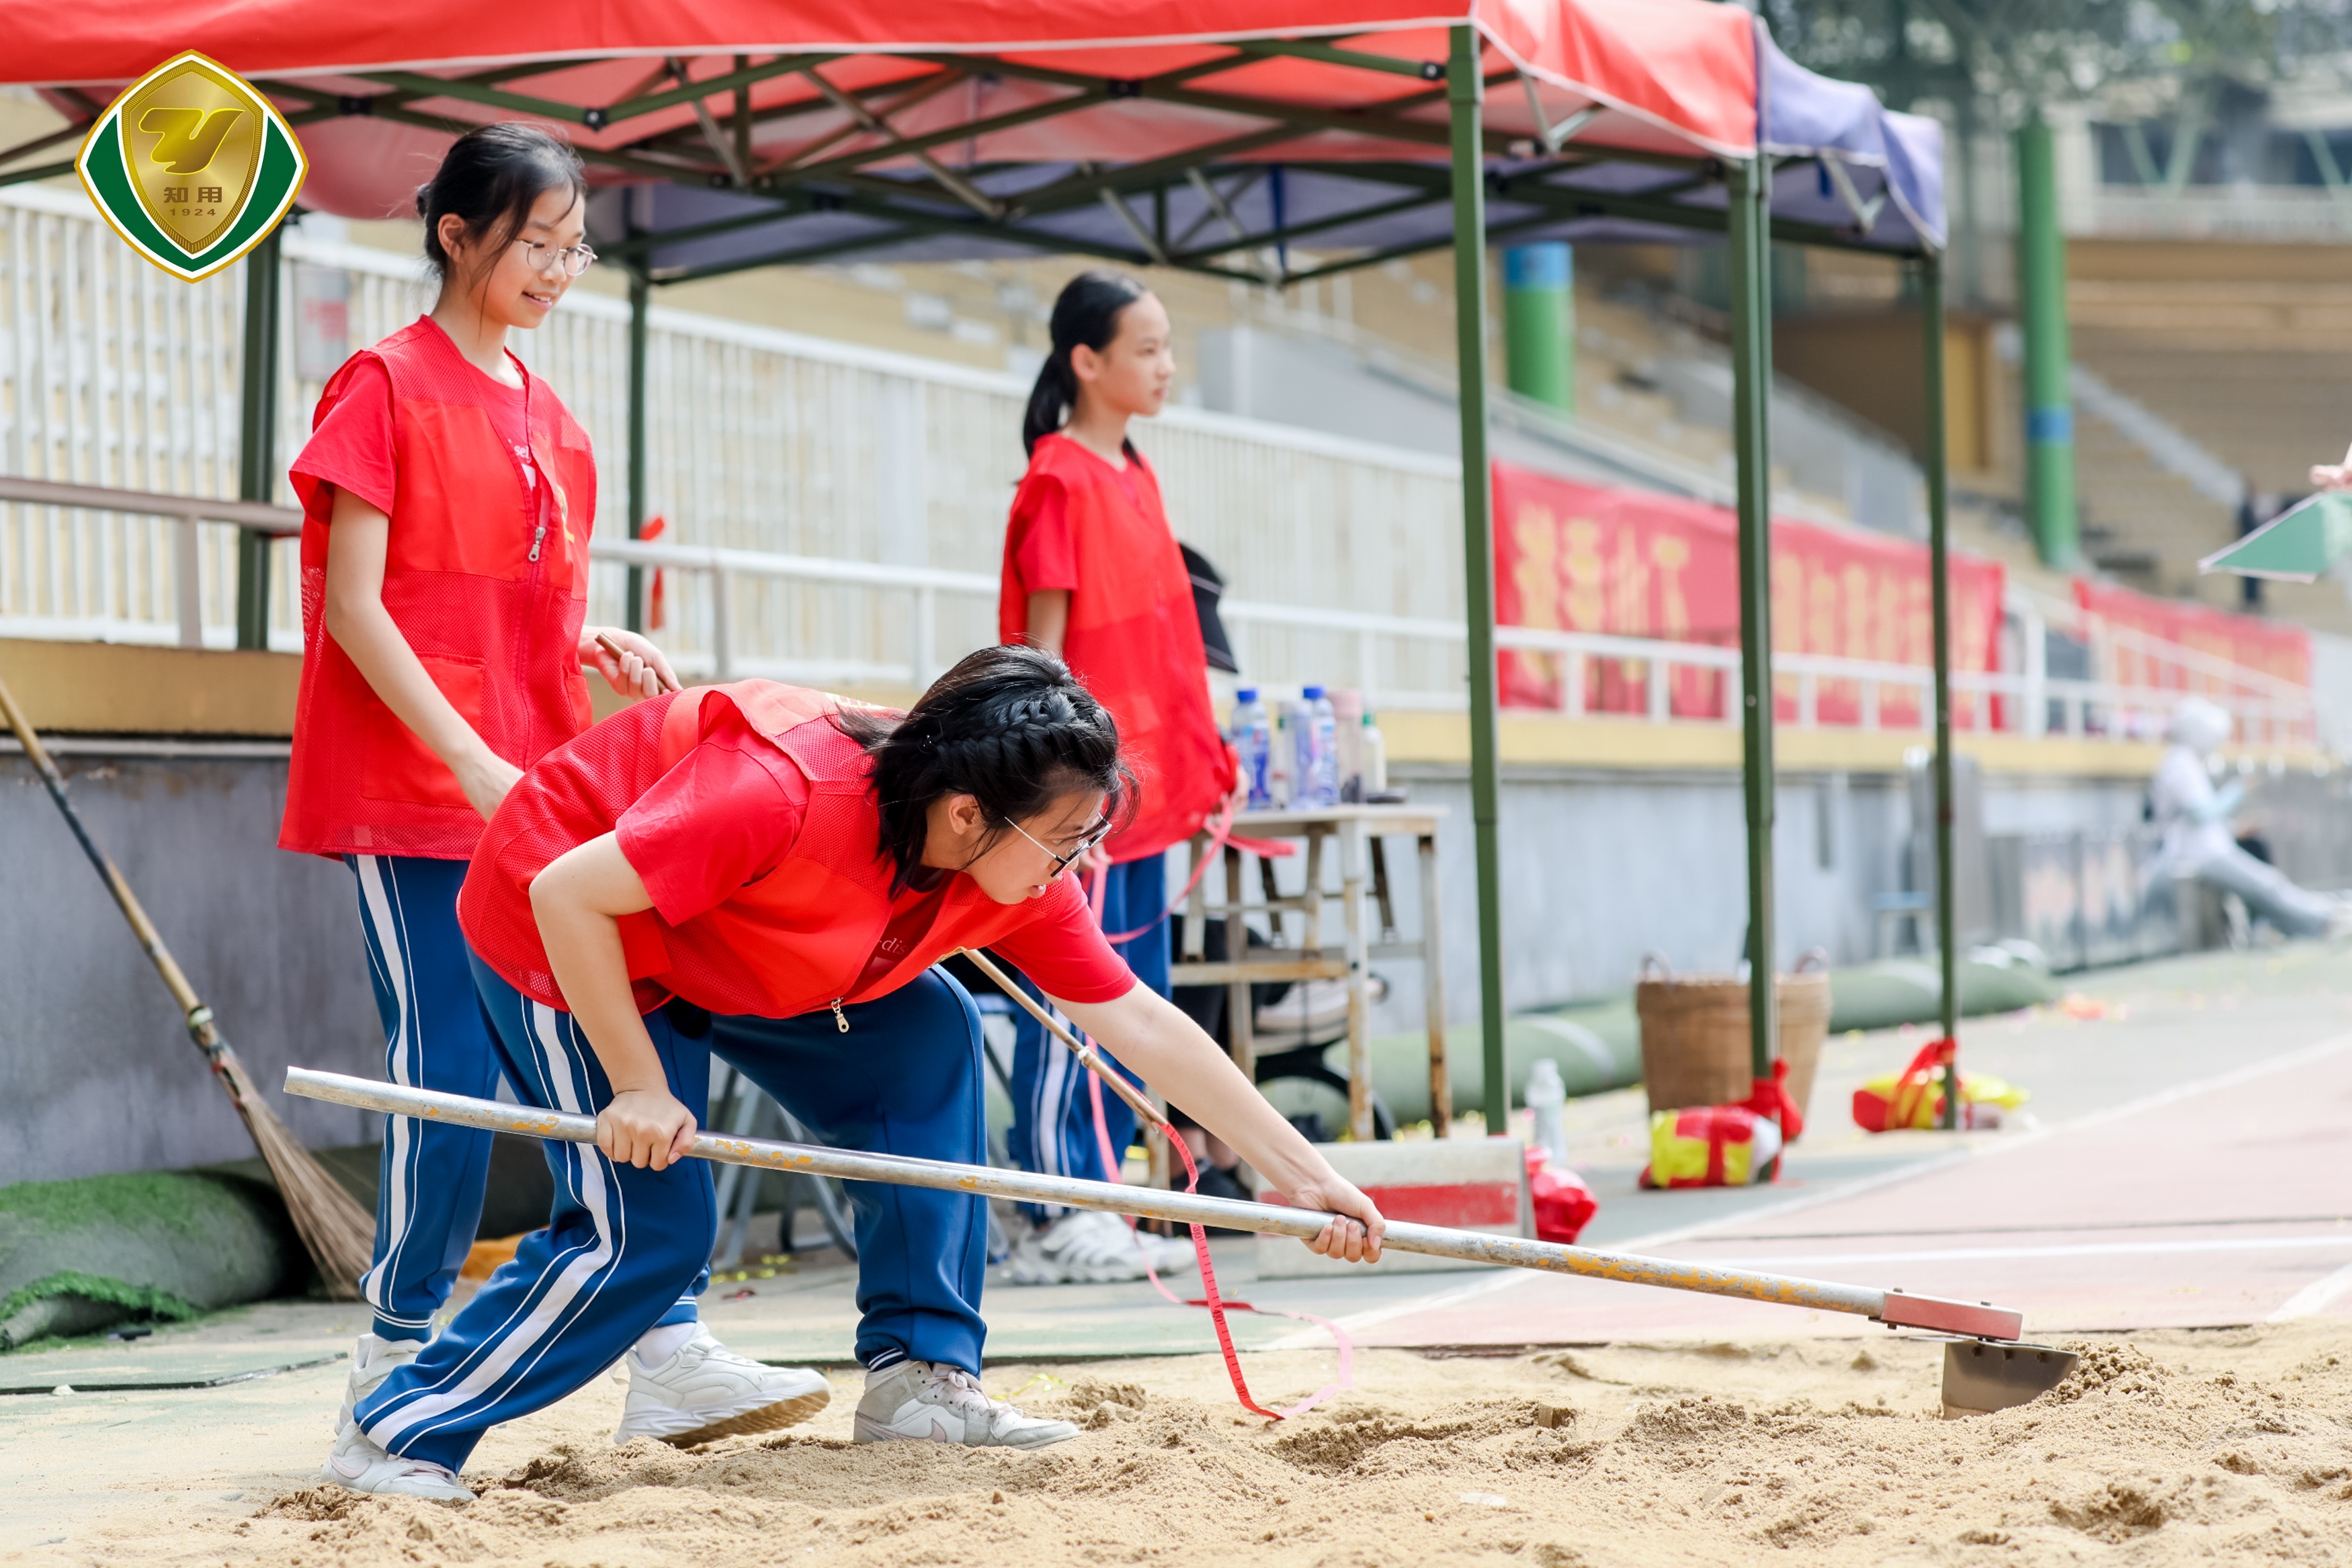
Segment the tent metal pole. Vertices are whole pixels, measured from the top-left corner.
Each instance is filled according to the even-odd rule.
[[[1487,448],[1486,206],[1479,35],[1474,26],[1453,26],[1447,73],[1451,131],[1455,290],[1472,795],[1478,919],[1484,1115],[1490,1134],[1507,1130],[1510,1094],[1506,1058],[1498,834],[1498,758],[1493,600],[1493,537]],[[1369,1113],[1355,1136],[1370,1137]]]
[[[1926,413],[1923,454],[1928,510],[1934,667],[1935,778],[1937,926],[1940,953],[1940,1040],[1955,1041],[1958,999],[1956,909],[1953,845],[1954,820],[1950,678],[1951,643],[1947,517],[1947,443],[1944,371],[1945,323],[1942,256],[1928,250],[1917,264],[1923,325],[1922,355]],[[1946,1065],[1942,1125],[1948,1129],[1958,1126],[1959,1096],[1957,1056]]]
[[[629,539],[638,539],[646,517],[646,394],[650,279],[643,265],[632,264],[629,273],[629,351],[626,427],[628,479],[626,524]],[[645,629],[645,588],[643,569],[632,563],[627,569],[624,622],[629,631],[642,632]]]
[[[246,295],[242,348],[239,460],[239,497],[248,501],[273,501],[280,319],[280,227],[274,227],[245,257]],[[268,643],[270,552],[274,535],[246,528],[238,533],[236,647],[247,650],[267,650]]]
[[[1727,241],[1733,365],[1735,378],[1732,442],[1735,455],[1740,613],[1743,777],[1746,830],[1751,1061],[1756,1078],[1769,1078],[1778,1053],[1772,839],[1775,821],[1774,688],[1771,664],[1769,404],[1772,382],[1770,308],[1769,159],[1761,152],[1736,171],[1728,211]]]
[[[2061,230],[2055,156],[2052,130],[2037,112],[2015,133],[2019,218],[2015,243],[2019,304],[2023,342],[2023,389],[2026,405],[2028,518],[2043,564],[2062,570],[2073,570],[2080,561],[2069,325],[2067,317],[2065,239]]]

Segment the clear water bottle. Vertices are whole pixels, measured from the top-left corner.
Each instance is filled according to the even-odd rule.
[[[1294,800],[1302,807],[1326,807],[1337,804],[1339,793],[1335,710],[1320,685],[1309,685],[1303,689],[1297,727]]]
[[[1565,1087],[1555,1060],[1539,1058],[1532,1065],[1522,1099],[1532,1113],[1531,1146],[1543,1154],[1549,1165],[1565,1168],[1568,1157],[1564,1119]]]
[[[1271,767],[1273,759],[1273,736],[1268,716],[1255,687],[1239,687],[1229,736],[1238,754],[1249,809],[1266,809],[1275,804]]]

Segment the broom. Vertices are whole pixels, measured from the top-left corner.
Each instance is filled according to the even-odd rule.
[[[217,1028],[211,1010],[196,994],[123,877],[94,841],[67,795],[65,782],[5,682],[0,682],[0,709],[80,845],[128,920],[139,942],[183,1011],[188,1031],[235,1105],[273,1176],[301,1241],[317,1266],[328,1295],[334,1300],[358,1300],[357,1281],[372,1264],[374,1220],[310,1153],[262,1098],[234,1050]]]

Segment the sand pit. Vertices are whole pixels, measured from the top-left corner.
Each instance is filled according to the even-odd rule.
[[[1886,1338],[1606,1348],[1505,1358],[1438,1359],[1384,1350],[1359,1357],[1359,1389],[1305,1419],[1274,1428],[1237,1414],[1213,1358],[992,1370],[989,1385],[1086,1423],[1080,1441],[1032,1456],[846,1442],[854,1379],[836,1379],[836,1403],[810,1427],[770,1440],[738,1439],[694,1453],[608,1442],[615,1391],[602,1384],[486,1447],[467,1508],[361,1499],[327,1488],[293,1489],[237,1524],[141,1528],[126,1518],[79,1541],[68,1561],[347,1565],[444,1563],[656,1565],[1019,1563],[1024,1568],[1112,1563],[1423,1563],[1490,1558],[1550,1565],[1750,1563],[1782,1549],[1819,1563],[2352,1563],[2352,1333],[2322,1321],[2277,1328],[2093,1340],[2075,1379],[2028,1407],[1958,1422],[1937,1415],[1935,1345]],[[1304,1353],[1248,1358],[1259,1394],[1297,1396],[1321,1382],[1328,1359]]]

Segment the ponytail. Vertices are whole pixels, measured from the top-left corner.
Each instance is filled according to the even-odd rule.
[[[897,862],[897,888],[904,888],[923,860],[929,806],[942,797],[968,793],[977,800],[992,825],[982,852],[1015,822],[1036,816],[1075,790],[1099,790],[1115,820],[1129,802],[1131,779],[1122,761],[1116,721],[1060,659],[1034,647],[1003,643],[970,653],[933,684],[901,718],[871,709],[844,709],[834,722],[874,759],[871,784],[881,817],[880,847]]]
[[[1051,349],[1033,388],[1022,423],[1024,452],[1032,455],[1038,441],[1061,430],[1075,407],[1079,386],[1070,360],[1075,348],[1082,344],[1099,353],[1116,339],[1122,312],[1148,291],[1140,282],[1123,274],[1097,269],[1082,273],[1069,282],[1056,298],[1049,321]]]

